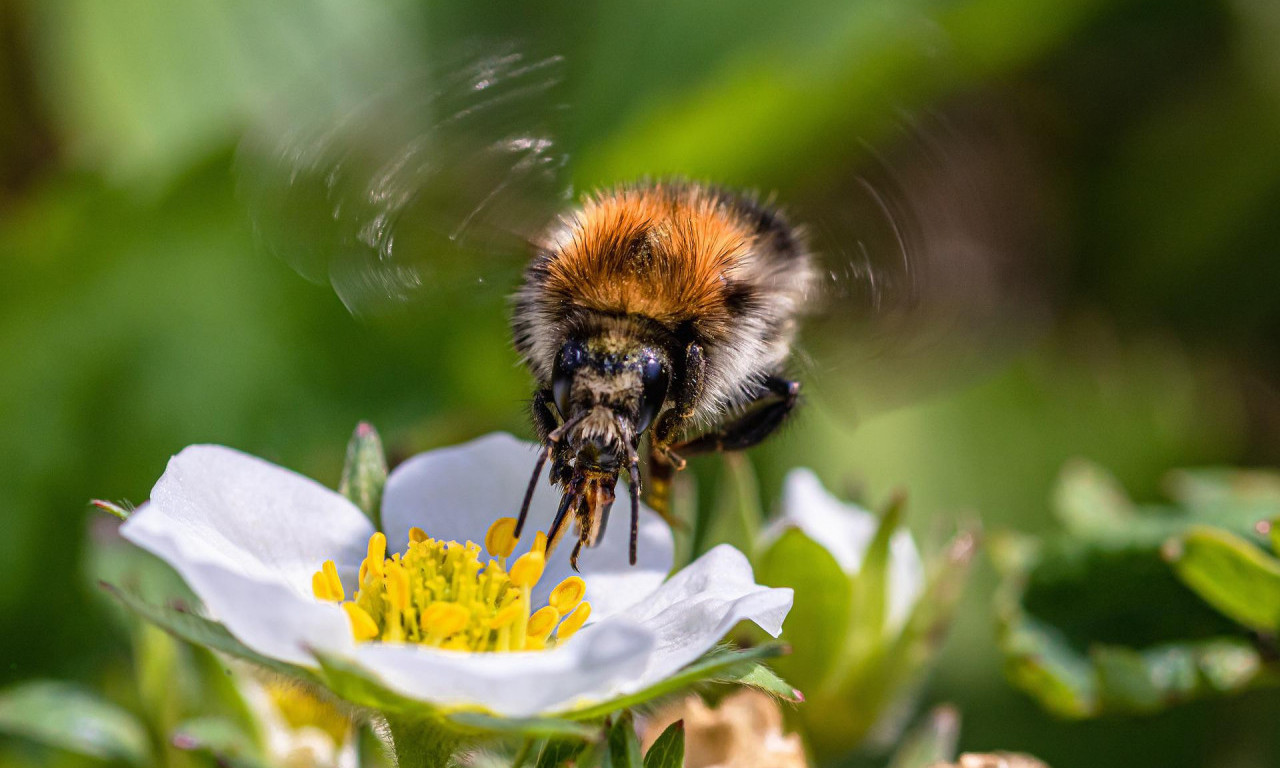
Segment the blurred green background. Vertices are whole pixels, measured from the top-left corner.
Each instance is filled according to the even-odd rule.
[[[833,487],[860,487],[872,500],[908,488],[913,526],[975,513],[987,528],[1046,529],[1052,483],[1064,461],[1081,455],[1110,468],[1137,498],[1155,498],[1167,469],[1198,465],[1280,464],[1280,6],[1266,0],[854,0],[548,3],[522,9],[486,4],[117,0],[0,0],[0,598],[0,684],[38,675],[92,680],[128,655],[82,571],[91,496],[142,502],[170,455],[191,442],[227,443],[335,484],[346,439],[357,419],[374,421],[398,455],[500,429],[530,435],[525,415],[530,382],[509,347],[504,313],[491,303],[459,301],[364,323],[352,318],[327,287],[311,285],[257,248],[231,169],[237,140],[255,113],[306,76],[356,89],[460,39],[520,39],[568,57],[573,111],[567,130],[579,189],[648,173],[678,172],[761,188],[831,194],[831,179],[857,174],[872,148],[910,161],[910,142],[899,141],[903,114],[979,115],[986,149],[965,173],[998,181],[1016,173],[1035,195],[1036,225],[1017,242],[1035,291],[992,299],[999,323],[1035,325],[972,366],[930,353],[825,378],[795,427],[753,454],[769,500],[787,467],[813,465]],[[1262,766],[1280,763],[1280,697],[1273,692],[1182,707],[1160,716],[1074,724],[1055,721],[1004,682],[992,638],[989,568],[976,578],[928,698],[956,702],[964,713],[963,748],[1028,750],[1057,766]],[[863,402],[856,426],[834,417]],[[960,342],[984,346],[991,327]]]

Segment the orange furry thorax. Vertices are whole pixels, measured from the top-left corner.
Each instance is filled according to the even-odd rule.
[[[552,294],[577,306],[607,313],[644,315],[671,327],[690,320],[715,321],[727,319],[729,311],[725,298],[730,282],[751,253],[755,236],[742,219],[727,210],[719,196],[702,187],[691,186],[628,188],[601,194],[586,201],[546,247],[550,253],[545,288]]]

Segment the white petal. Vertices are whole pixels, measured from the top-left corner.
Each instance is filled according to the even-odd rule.
[[[491,522],[500,517],[517,515],[535,463],[538,446],[504,433],[494,433],[461,445],[423,453],[404,462],[391,473],[383,496],[382,520],[391,551],[402,551],[407,546],[409,529],[417,525],[435,539],[482,542]],[[625,485],[620,483],[611,521],[599,546],[581,554],[578,563],[587,586],[586,599],[591,602],[595,621],[626,608],[658,587],[671,569],[675,544],[668,526],[646,506],[641,510],[637,566],[629,566],[629,511]],[[527,526],[516,554],[528,551],[534,531],[547,529],[554,517],[559,497],[544,477],[539,482],[531,504]],[[572,573],[567,561],[573,542],[571,530],[551,557],[544,576],[533,594],[535,602],[542,602],[558,582]]]
[[[654,644],[653,635],[645,629],[618,619],[585,628],[562,646],[548,651],[472,654],[434,649],[421,646],[372,643],[358,645],[355,659],[391,689],[409,697],[445,706],[480,706],[496,714],[518,717],[557,712],[605,699],[644,670]]]
[[[679,572],[653,594],[623,614],[625,618],[656,634],[657,640],[650,662],[642,677],[627,686],[627,690],[635,690],[659,681],[695,660],[715,645],[740,621],[750,620],[775,637],[780,633],[783,621],[792,606],[793,592],[790,588],[768,588],[755,583],[750,564],[742,553],[728,545],[719,545]]]
[[[357,508],[340,495],[304,477],[254,457],[220,446],[191,446],[172,459],[151,494],[151,500],[133,514],[121,528],[121,535],[164,559],[179,572],[204,603],[209,612],[245,644],[263,654],[298,663],[307,662],[306,645],[331,648],[350,644],[350,631],[344,614],[336,605],[320,603],[311,593],[311,576],[326,559],[333,559],[341,572],[351,574],[357,569],[373,527]]]
[[[807,469],[796,469],[789,473],[784,482],[782,518],[771,527],[769,535],[774,536],[787,527],[798,527],[809,537],[827,549],[846,573],[857,574],[878,525],[878,517],[858,506],[841,501],[827,491],[813,472]],[[896,532],[890,539],[889,589],[886,622],[886,631],[892,632],[901,626],[923,589],[924,569],[919,553],[909,532],[904,529]]]

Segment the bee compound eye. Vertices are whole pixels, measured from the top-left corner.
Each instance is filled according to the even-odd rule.
[[[642,376],[643,392],[637,427],[638,431],[643,432],[658,414],[665,400],[669,385],[670,376],[668,370],[657,357],[650,356],[642,363]]]
[[[569,399],[575,372],[582,366],[586,356],[586,350],[580,341],[570,340],[561,349],[557,355],[553,368],[552,383],[553,400],[562,419],[568,419]]]

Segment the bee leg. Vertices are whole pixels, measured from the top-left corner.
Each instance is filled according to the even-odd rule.
[[[688,425],[704,390],[706,362],[701,346],[693,341],[685,350],[684,371],[680,388],[674,393],[674,405],[662,414],[654,426],[650,442],[649,485],[645,501],[671,525],[677,527],[681,524],[672,516],[669,507],[671,484],[674,473],[685,468],[685,460],[671,450],[671,446]]]
[[[629,554],[630,565],[634,566],[637,561],[638,529],[639,521],[639,502],[641,486],[638,457],[633,452],[629,464],[630,521],[630,531]]]
[[[531,406],[534,425],[541,442],[548,443],[550,434],[559,427],[560,421],[553,407],[553,395],[551,389],[541,389],[534,394]]]
[[[792,412],[798,402],[800,383],[771,375],[764,383],[764,390],[744,414],[720,427],[716,431],[702,435],[675,446],[675,449],[686,455],[691,455],[719,451],[740,451],[754,446],[776,431]]]
[[[515,538],[518,539],[525,524],[531,502],[549,453],[549,447],[544,445],[540,451],[518,515],[514,533]]]

